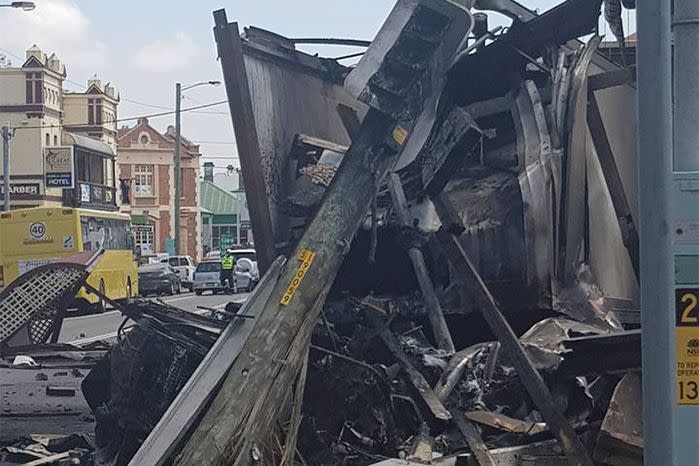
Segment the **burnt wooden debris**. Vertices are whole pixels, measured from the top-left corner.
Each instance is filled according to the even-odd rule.
[[[241,159],[241,168],[247,194],[251,223],[256,244],[260,272],[264,273],[274,260],[276,255],[265,182],[261,162],[261,155],[258,144],[258,138],[251,101],[248,79],[246,73],[240,34],[237,23],[229,23],[224,10],[216,10],[214,14],[215,27],[214,31],[219,57],[223,70],[225,85],[231,116],[233,120],[238,152]]]
[[[454,345],[446,323],[440,303],[429,275],[423,254],[418,246],[411,246],[408,250],[408,254],[412,263],[422,295],[424,299],[432,331],[437,347],[450,353],[454,353]],[[394,210],[402,226],[408,228],[412,227],[412,222],[400,177],[393,172],[389,177],[388,183]]]
[[[578,41],[596,30],[601,0],[566,0],[540,16],[511,0],[476,0],[475,7],[514,19],[509,28],[488,31],[488,15],[481,13],[472,32],[473,15],[458,2],[443,0],[399,0],[373,42],[286,37],[254,27],[241,30],[221,10],[214,12],[214,35],[230,106],[262,278],[245,303],[232,302],[198,316],[161,302],[141,300],[111,304],[131,320],[117,329],[116,343],[82,348],[56,343],[67,305],[57,296],[12,322],[0,343],[0,378],[19,355],[30,355],[50,369],[53,357],[62,352],[98,354],[100,359],[80,361],[81,391],[95,419],[95,444],[79,436],[13,439],[0,446],[0,461],[30,460],[128,465],[450,465],[510,466],[529,465],[642,465],[642,428],[638,414],[640,351],[638,284],[638,237],[632,215],[633,163],[628,157],[633,121],[618,118],[633,111],[611,106],[632,103],[635,68],[615,65],[601,54],[600,37]],[[300,51],[295,45],[319,42],[367,47],[356,66]],[[36,373],[39,394],[63,402],[78,400],[78,384]],[[0,298],[53,269],[45,265],[17,281]],[[85,278],[85,267],[71,266],[77,280]],[[19,414],[2,410],[0,425]]]

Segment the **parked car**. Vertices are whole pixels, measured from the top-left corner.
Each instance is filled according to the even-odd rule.
[[[205,291],[211,291],[215,293],[223,291],[223,287],[220,280],[221,265],[219,261],[212,261],[201,261],[196,268],[194,275],[193,288],[196,295],[200,295]]]
[[[145,297],[151,294],[164,294],[173,295],[181,292],[181,282],[179,277],[175,270],[168,264],[164,263],[159,263],[155,264],[148,264],[138,267],[139,289],[140,295]]]
[[[211,251],[207,253],[204,257],[204,260],[208,261],[219,260],[221,259],[221,255],[220,251],[216,250],[217,251]]]
[[[168,263],[176,272],[180,278],[183,287],[193,292],[193,283],[196,266],[195,261],[190,256],[180,255],[178,256],[171,256],[161,259],[160,263]]]
[[[237,290],[243,290],[247,292],[252,291],[259,281],[259,270],[256,262],[247,257],[241,257],[236,260],[234,271],[234,278]]]

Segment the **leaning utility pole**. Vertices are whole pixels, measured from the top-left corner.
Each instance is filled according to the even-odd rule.
[[[400,0],[397,4],[373,44],[380,44],[375,50],[369,49],[357,68],[354,83],[360,91],[360,97],[371,106],[325,194],[322,204],[282,271],[258,318],[255,326],[206,413],[175,461],[176,465],[247,465],[274,430],[288,391],[293,384],[310,342],[310,335],[320,314],[327,293],[358,229],[365,217],[377,188],[397,159],[429,94],[425,83],[434,83],[437,76],[443,76],[463,38],[470,32],[471,18],[468,12],[448,1],[422,0],[416,2]],[[214,13],[216,20],[215,37],[219,40],[229,42],[234,38],[221,34],[222,30],[237,30],[237,24],[229,25],[222,10]],[[224,77],[233,71],[225,67],[226,48],[219,42]],[[414,47],[424,52],[420,54],[406,53]],[[292,437],[289,447],[293,453],[295,442]],[[397,88],[400,93],[388,93]],[[383,59],[390,54],[391,61]]]
[[[175,122],[175,130],[176,134],[175,139],[174,166],[174,186],[175,190],[174,209],[174,246],[175,254],[180,254],[180,217],[181,177],[181,154],[180,150],[181,146],[181,83],[177,82],[176,85]]]
[[[3,177],[4,199],[3,205],[4,207],[4,211],[10,211],[10,174],[9,155],[10,157],[9,148],[9,141],[11,137],[10,126],[9,122],[2,127],[3,153]]]

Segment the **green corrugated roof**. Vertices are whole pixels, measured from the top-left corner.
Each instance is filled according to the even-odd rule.
[[[201,201],[200,205],[202,209],[207,211],[214,215],[223,215],[240,214],[242,219],[249,217],[243,213],[247,214],[246,200],[244,193],[232,193],[220,188],[209,181],[205,180],[201,180],[201,187],[200,191]]]

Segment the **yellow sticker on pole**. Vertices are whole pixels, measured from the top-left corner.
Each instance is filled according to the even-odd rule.
[[[677,403],[681,405],[699,405],[699,310],[697,306],[699,302],[699,288],[676,288],[675,293],[676,317],[676,383]]]
[[[281,306],[285,306],[289,304],[298,287],[303,280],[313,261],[316,255],[315,252],[308,250],[302,250],[297,257],[300,262],[300,266],[283,295],[280,301]]]
[[[403,145],[408,135],[408,131],[399,125],[396,125],[393,130],[392,135],[394,141],[400,145]]]

